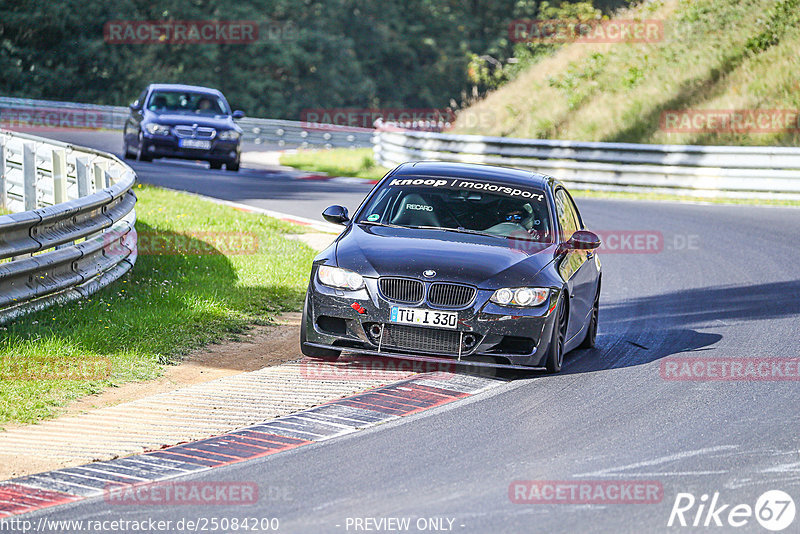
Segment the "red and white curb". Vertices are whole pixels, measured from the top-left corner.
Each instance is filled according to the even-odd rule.
[[[283,452],[351,433],[463,399],[506,383],[500,379],[441,372],[423,374],[264,423],[247,427],[215,437],[134,456],[26,476],[0,483],[0,518],[14,516],[77,501],[105,495],[109,492],[149,484]]]

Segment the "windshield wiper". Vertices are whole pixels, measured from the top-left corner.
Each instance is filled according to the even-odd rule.
[[[405,226],[392,224],[390,223],[386,223],[371,221],[360,221],[360,222],[356,224],[364,224],[368,225],[385,227],[394,228],[409,228],[411,227]]]
[[[464,227],[455,228],[432,226],[405,226],[405,228],[420,229],[439,230],[449,232],[461,233],[502,238],[506,236],[504,236],[463,228]]]

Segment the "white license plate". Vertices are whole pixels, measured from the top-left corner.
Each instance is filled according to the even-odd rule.
[[[436,327],[453,329],[457,328],[458,318],[458,313],[454,312],[440,311],[423,309],[392,307],[391,309],[390,322],[397,323]]]
[[[211,141],[204,140],[188,139],[179,139],[179,146],[183,148],[198,149],[207,150],[211,148]]]

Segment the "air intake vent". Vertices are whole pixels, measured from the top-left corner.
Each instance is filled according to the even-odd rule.
[[[422,302],[424,294],[424,286],[421,281],[403,278],[381,278],[379,281],[379,288],[381,293],[386,299],[400,303],[412,304]]]
[[[382,346],[386,348],[394,348],[412,351],[442,353],[456,355],[459,351],[460,334],[458,331],[407,326],[392,324],[385,324],[384,329]]]

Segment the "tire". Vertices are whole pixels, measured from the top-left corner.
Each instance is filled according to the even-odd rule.
[[[129,146],[125,141],[123,144],[123,159],[129,160],[134,158],[133,157],[130,152]]]
[[[303,355],[312,358],[331,362],[335,361],[339,358],[341,351],[331,349],[327,349],[309,346],[307,344],[306,330],[307,318],[307,301],[308,297],[306,297],[306,301],[304,305],[301,321],[300,340],[300,347]]]
[[[596,294],[593,305],[592,314],[588,328],[584,339],[578,348],[583,349],[590,349],[596,347],[596,337],[598,325],[599,305],[599,300],[601,285],[599,280],[598,283]]]
[[[546,368],[548,373],[556,373],[560,371],[563,365],[564,351],[567,322],[567,308],[564,297],[562,297],[556,307],[556,321],[553,327],[553,333],[549,347],[546,362]],[[566,296],[566,292],[562,293]]]
[[[142,162],[150,162],[153,158],[147,154],[146,155],[143,137],[142,133],[140,131],[138,138],[138,146],[136,154],[136,160]]]
[[[229,171],[234,172],[238,172],[240,167],[240,163],[239,160],[237,160],[232,162],[226,163],[226,170]]]
[[[213,169],[218,170],[222,168],[222,162],[216,161],[210,161],[209,164],[211,169]]]

